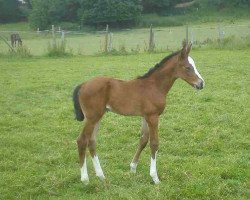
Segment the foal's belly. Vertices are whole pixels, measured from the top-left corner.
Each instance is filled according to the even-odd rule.
[[[141,115],[141,111],[139,102],[136,102],[128,98],[120,99],[122,98],[117,98],[112,100],[112,99],[108,102],[106,106],[107,110],[108,110],[115,113],[119,114],[124,115],[136,116]]]

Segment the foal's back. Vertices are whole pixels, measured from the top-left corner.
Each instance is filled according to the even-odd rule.
[[[89,113],[97,112],[102,116],[107,109],[117,113],[124,115],[142,115],[148,112],[153,112],[153,110],[157,109],[165,104],[165,98],[150,81],[139,79],[135,79],[127,81],[120,80],[108,77],[98,77],[90,80],[82,85],[80,92],[80,102],[87,118],[93,116]],[[158,102],[154,99],[158,97]]]

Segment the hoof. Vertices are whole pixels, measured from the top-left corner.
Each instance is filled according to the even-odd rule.
[[[133,163],[131,163],[130,166],[130,170],[132,173],[136,173],[137,164]]]
[[[81,178],[81,181],[86,185],[90,184],[89,183],[89,179],[87,178]]]
[[[159,178],[158,177],[157,173],[151,173],[150,175],[154,183],[155,184],[159,184],[160,182]]]
[[[157,180],[153,180],[155,185],[156,185],[160,184],[160,180],[159,179]]]
[[[106,179],[104,175],[99,176],[97,177],[102,181],[104,181]]]
[[[136,168],[131,168],[130,171],[132,173],[136,173]]]

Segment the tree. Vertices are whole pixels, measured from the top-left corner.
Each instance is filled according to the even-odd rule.
[[[4,23],[8,22],[12,22],[17,21],[20,19],[21,13],[20,8],[19,10],[20,2],[17,0],[0,0],[0,22]]]
[[[51,21],[49,14],[49,1],[38,0],[34,0],[33,2],[32,0],[32,10],[29,16],[30,27],[35,28],[45,29],[50,25]]]
[[[80,1],[78,0],[33,0],[32,3],[32,9],[29,17],[30,25],[31,27],[36,29],[37,28],[44,29],[48,28],[51,24],[56,24],[62,22],[76,22],[78,19],[77,11],[80,7]]]
[[[109,24],[115,26],[125,26],[130,25],[135,23],[140,15],[142,10],[142,7],[139,0],[82,0],[81,3],[81,9],[78,14],[83,21],[85,23],[91,25],[97,26]]]
[[[23,0],[23,1],[27,8],[32,9],[32,5],[31,0]]]

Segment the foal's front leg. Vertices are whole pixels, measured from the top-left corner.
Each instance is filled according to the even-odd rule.
[[[159,116],[157,115],[153,115],[155,116],[150,116],[146,118],[148,124],[149,130],[150,143],[151,153],[151,158],[150,171],[150,175],[152,178],[155,184],[161,183],[158,177],[156,165],[156,157],[158,149],[159,144],[158,133],[158,124]]]

